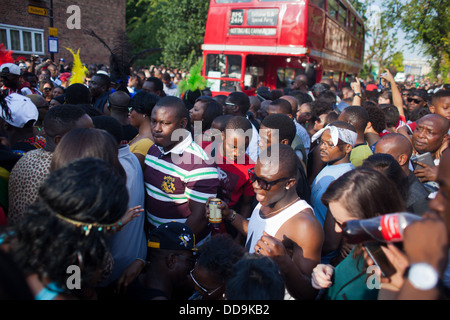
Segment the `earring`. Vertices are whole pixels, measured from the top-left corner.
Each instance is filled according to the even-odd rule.
[[[143,114],[143,118],[147,117],[145,116],[147,115]]]

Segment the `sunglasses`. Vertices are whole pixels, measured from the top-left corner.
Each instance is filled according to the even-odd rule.
[[[195,278],[193,274],[194,269],[192,269],[189,274],[191,278],[197,287],[201,290],[201,294],[203,295],[210,296],[214,294],[216,292],[221,288],[224,286],[222,285],[217,288],[213,290],[210,290],[206,289],[198,283],[198,282]]]
[[[248,170],[248,172],[250,181],[253,183],[257,180],[258,184],[261,188],[262,189],[267,191],[270,190],[271,187],[281,181],[290,179],[290,177],[281,178],[270,182],[263,179],[257,176],[254,171],[254,168],[252,168]]]
[[[138,113],[145,114],[145,113],[144,109],[140,106],[139,105],[137,106],[128,106],[128,112],[130,113],[134,110]]]
[[[425,100],[419,99],[407,98],[407,101],[410,103],[414,101],[415,104],[418,104],[424,101]]]

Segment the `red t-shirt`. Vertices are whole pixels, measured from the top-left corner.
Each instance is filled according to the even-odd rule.
[[[242,195],[251,196],[255,195],[252,185],[248,175],[248,170],[254,167],[256,165],[246,153],[242,164],[229,160],[221,154],[222,150],[222,144],[217,145],[208,141],[204,141],[202,146],[209,157],[214,158],[218,168],[220,185],[218,192],[218,197],[226,202],[230,208],[233,208],[238,202]]]

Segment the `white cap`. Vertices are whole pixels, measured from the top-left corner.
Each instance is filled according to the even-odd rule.
[[[0,72],[3,73],[7,73],[12,74],[19,75],[21,74],[20,69],[21,68],[17,65],[12,63],[5,63],[0,66]]]
[[[6,116],[5,110],[2,109],[1,112],[0,117],[9,124],[15,127],[22,128],[24,127],[26,123],[30,121],[30,120],[37,121],[39,114],[37,108],[30,98],[17,93],[13,93],[5,97],[5,99],[9,108],[11,117],[10,118]]]

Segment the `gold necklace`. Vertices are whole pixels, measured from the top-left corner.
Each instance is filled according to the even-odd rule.
[[[270,218],[280,212],[287,208],[296,202],[300,200],[300,199],[298,196],[296,199],[285,206],[272,212],[269,212],[267,215],[263,213],[262,212],[260,208],[260,217],[264,219]]]

